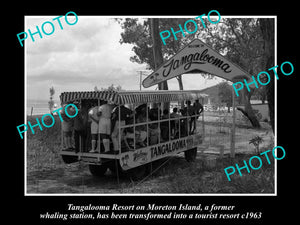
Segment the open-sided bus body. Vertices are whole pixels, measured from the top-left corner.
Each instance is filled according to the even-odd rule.
[[[95,92],[63,92],[60,97],[62,105],[72,103],[77,105],[79,109],[78,119],[87,118],[91,108],[102,106],[103,101],[108,101],[113,109],[114,121],[111,121],[114,126],[112,129],[113,136],[110,140],[110,151],[106,152],[99,134],[97,142],[99,152],[91,152],[91,120],[85,120],[85,125],[82,131],[76,131],[75,126],[72,132],[78,134],[73,136],[77,139],[77,152],[72,148],[66,149],[64,132],[62,129],[62,149],[60,153],[63,159],[66,163],[70,163],[78,161],[82,161],[90,164],[90,169],[93,175],[100,175],[105,172],[108,167],[111,171],[119,170],[128,171],[141,168],[145,165],[162,158],[174,155],[181,152],[185,152],[186,161],[193,161],[197,153],[197,146],[202,143],[204,136],[204,113],[199,114],[196,108],[191,105],[187,106],[181,110],[181,114],[176,112],[171,113],[169,109],[163,111],[163,104],[176,103],[199,100],[202,104],[204,95],[197,91],[124,91],[120,92],[108,91],[97,91]],[[125,104],[127,114],[125,119],[122,113]]]

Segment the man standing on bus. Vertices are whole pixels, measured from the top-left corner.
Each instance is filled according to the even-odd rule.
[[[83,153],[86,149],[87,144],[86,142],[87,138],[88,116],[87,107],[83,102],[79,108],[78,106],[78,114],[74,119],[74,130],[75,148],[75,152],[78,153],[79,151],[83,151]]]
[[[195,100],[193,107],[195,111],[196,116],[197,115],[196,119],[194,117],[194,128],[192,132],[194,133],[194,132],[196,128],[196,120],[198,120],[198,119],[200,115],[203,110],[203,108],[202,104],[199,103],[199,99]]]
[[[107,105],[107,101],[104,101],[104,104],[99,107],[97,115],[99,116],[99,129],[98,131],[100,135],[100,140],[102,140],[104,147],[105,152],[109,152],[110,150],[110,140],[109,140],[111,132],[111,114],[113,107],[112,105],[108,104]]]
[[[98,110],[98,106],[95,106],[91,108],[88,113],[90,121],[91,121],[91,134],[92,142],[91,140],[92,148],[90,152],[90,153],[94,153],[96,150],[96,145],[99,152],[100,150],[100,144],[98,140],[98,129],[99,125],[98,126],[99,120],[99,116],[97,116]],[[98,144],[97,142],[98,141]]]
[[[190,117],[187,121],[187,119],[182,120],[184,121],[184,128],[183,132],[185,135],[190,134],[192,134],[192,127],[194,124],[195,119],[194,114],[195,116],[195,110],[193,106],[191,105],[191,101],[189,100],[186,101],[186,106],[181,112],[183,116],[186,116]],[[188,128],[189,126],[189,130]],[[188,134],[187,132],[188,130]],[[195,127],[194,128],[195,130]]]

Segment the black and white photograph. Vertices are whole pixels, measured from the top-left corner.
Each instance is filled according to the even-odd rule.
[[[35,30],[35,25],[45,24],[39,29],[52,34],[47,36],[41,31],[42,39],[36,34],[25,40],[26,92],[26,110],[27,124],[19,127],[19,132],[26,142],[26,194],[154,194],[232,194],[275,194],[276,190],[275,158],[269,152],[268,159],[260,154],[275,147],[274,119],[276,115],[274,88],[275,79],[266,73],[253,80],[252,76],[274,65],[276,17],[222,17],[218,11],[211,11],[210,16],[200,20],[195,17],[121,17],[79,16],[73,13],[60,18],[63,31],[52,17],[34,16],[25,18],[26,29]],[[239,87],[241,82],[244,88]]]
[[[22,82],[19,96],[18,115],[15,128],[19,154],[18,169],[22,170],[18,179],[19,192],[25,204],[34,202],[34,207],[30,217],[42,223],[106,223],[111,220],[120,223],[162,222],[171,223],[175,221],[219,223],[223,221],[241,224],[264,223],[273,218],[269,206],[276,207],[280,205],[287,188],[295,178],[288,178],[286,171],[292,171],[289,160],[296,159],[290,139],[283,139],[286,128],[295,123],[296,111],[288,110],[296,89],[291,86],[296,84],[296,58],[291,54],[282,54],[292,49],[282,45],[283,27],[282,16],[277,13],[241,13],[229,14],[216,7],[199,9],[199,13],[171,14],[116,14],[86,13],[75,8],[48,13],[24,13],[15,37],[18,57],[18,81]]]

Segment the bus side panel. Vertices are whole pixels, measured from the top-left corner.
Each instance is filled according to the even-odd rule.
[[[132,151],[122,153],[120,159],[120,164],[123,170],[126,170],[137,167],[165,157],[173,156],[178,153],[197,147],[201,143],[203,138],[201,134],[195,134],[182,138],[166,142]]]

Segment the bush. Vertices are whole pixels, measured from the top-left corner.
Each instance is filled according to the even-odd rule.
[[[26,133],[27,137],[27,167],[28,171],[45,169],[50,168],[56,167],[56,166],[61,164],[61,160],[58,154],[61,146],[61,122],[58,116],[54,115],[55,123],[52,127],[48,128],[42,126],[43,130],[38,127],[33,128],[35,133],[33,134],[29,127]],[[30,121],[32,125],[36,125],[36,118],[38,118],[41,124],[41,115],[36,116],[28,116],[26,121]],[[45,121],[46,125],[51,123],[51,121]]]

